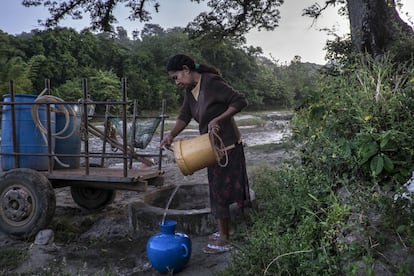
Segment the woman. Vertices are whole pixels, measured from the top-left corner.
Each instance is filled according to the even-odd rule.
[[[230,215],[229,206],[235,202],[241,210],[246,207],[250,207],[250,202],[248,180],[246,170],[246,165],[243,146],[241,142],[241,136],[233,116],[247,106],[247,102],[244,96],[232,88],[221,76],[218,70],[212,66],[205,64],[196,64],[193,59],[188,56],[180,54],[172,57],[167,64],[167,70],[169,77],[173,79],[178,86],[185,89],[184,100],[174,127],[170,132],[161,142],[161,147],[170,147],[174,139],[189,123],[193,119],[199,123],[200,135],[213,131],[221,138],[227,150],[228,163],[225,167],[216,164],[208,167],[208,178],[210,193],[211,210],[218,223],[218,231],[210,236],[208,245],[204,249],[204,253],[217,253],[229,251],[232,247],[229,242]]]

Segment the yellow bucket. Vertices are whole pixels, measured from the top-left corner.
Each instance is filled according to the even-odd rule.
[[[190,175],[199,170],[214,164],[214,163],[219,161],[221,157],[214,144],[213,138],[207,133],[191,139],[181,140],[174,141],[173,147],[174,155],[177,164],[179,168],[183,175]]]

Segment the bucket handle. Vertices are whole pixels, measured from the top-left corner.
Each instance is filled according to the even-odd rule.
[[[211,141],[213,141],[213,146],[217,148],[216,149],[218,153],[217,160],[218,158],[217,162],[220,167],[226,167],[228,164],[228,155],[227,150],[222,139],[221,138],[218,134],[216,128],[214,128],[209,132],[210,140]],[[224,163],[220,163],[222,158],[224,154],[225,159]],[[215,142],[215,138],[217,140],[219,145],[217,146]]]
[[[189,256],[189,250],[186,244],[185,245],[184,243],[180,245],[184,248],[184,253],[182,257],[186,258],[187,257]]]

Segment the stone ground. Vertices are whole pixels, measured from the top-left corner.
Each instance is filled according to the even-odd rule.
[[[0,270],[3,275],[142,275],[160,275],[151,266],[146,256],[145,245],[150,236],[158,232],[155,230],[148,232],[132,233],[128,213],[128,206],[141,198],[142,194],[130,191],[118,191],[114,203],[99,212],[92,212],[83,210],[76,205],[71,198],[68,188],[56,189],[57,206],[55,216],[53,220],[55,240],[46,245],[37,244],[33,241],[19,241],[13,240],[0,233],[0,247],[13,247],[27,250],[28,260],[9,271]],[[208,235],[191,235],[192,247],[192,254],[189,262],[179,275],[215,275],[225,269],[231,261],[231,253],[208,255],[202,252],[202,248],[208,243]],[[167,161],[163,168],[165,172],[165,185],[172,184],[182,181],[197,183],[206,183],[206,178],[204,170],[195,173],[191,176],[183,177],[175,164]],[[274,151],[270,153],[250,150],[247,146],[246,153],[249,167],[263,162],[270,163],[277,163],[285,156],[283,151]],[[62,237],[70,227],[82,231],[80,237]],[[72,240],[69,242],[61,242],[61,240]]]

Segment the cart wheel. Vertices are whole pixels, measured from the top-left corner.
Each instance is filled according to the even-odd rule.
[[[79,187],[71,186],[71,194],[74,201],[81,207],[91,210],[99,210],[112,203],[115,198],[116,194],[115,190],[100,189],[87,187]]]
[[[56,200],[54,191],[48,179],[43,174],[30,169],[21,168],[8,171],[0,178],[0,230],[9,235],[15,238],[20,239],[32,238],[41,230],[47,227],[53,218],[56,206]]]

